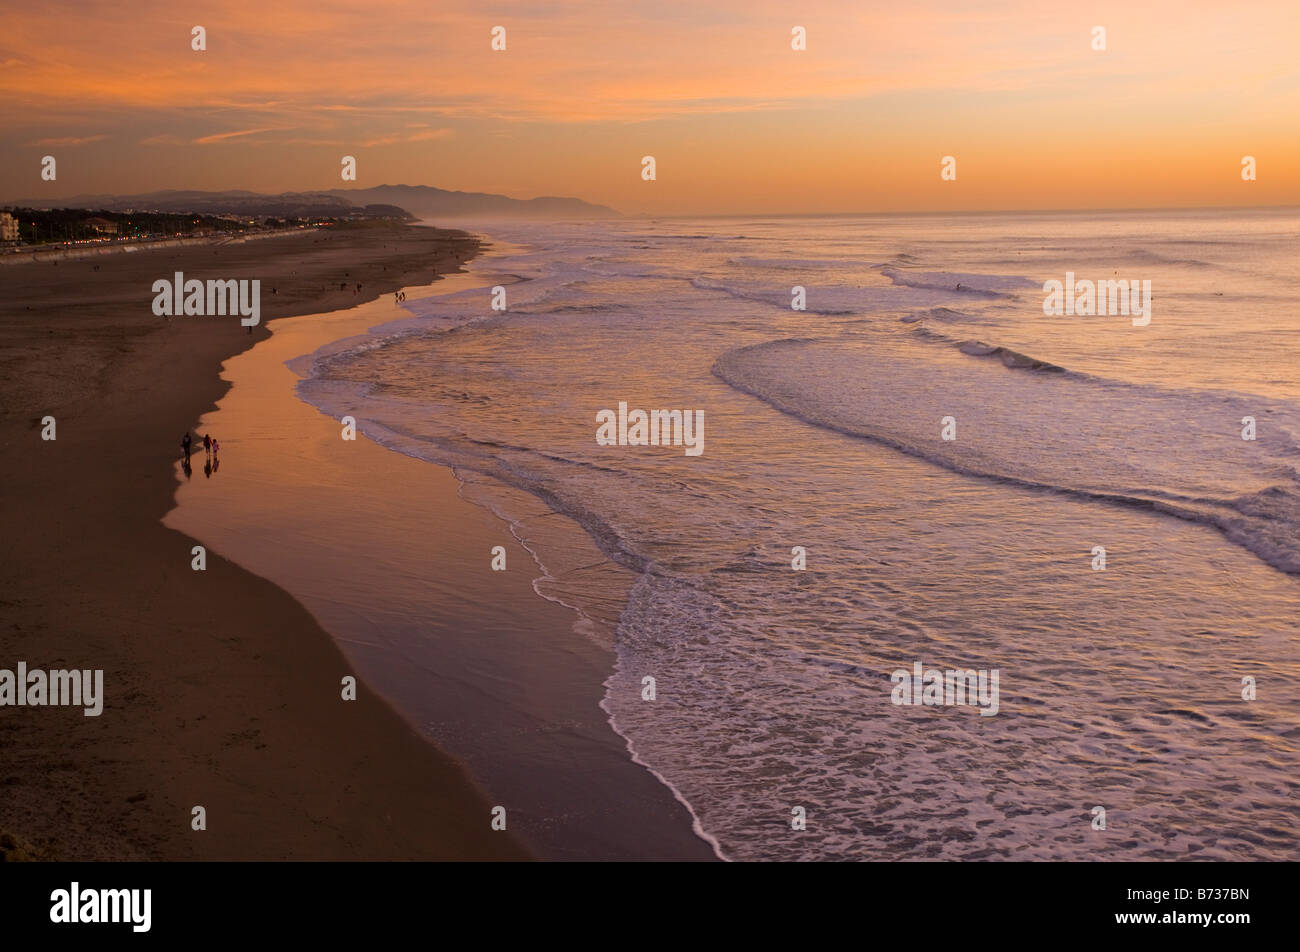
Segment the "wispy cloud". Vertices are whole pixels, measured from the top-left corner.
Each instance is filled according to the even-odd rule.
[[[193,140],[171,133],[164,133],[152,136],[140,140],[140,145],[150,146],[157,145],[183,145],[188,144]]]
[[[63,147],[78,146],[103,140],[107,138],[107,134],[78,137],[73,136],[65,137],[50,137],[34,140],[28,143],[29,145],[51,147]]]
[[[450,128],[439,128],[437,129],[427,129],[411,133],[398,133],[372,138],[362,142],[362,146],[369,147],[406,143],[423,142],[451,138],[455,132]]]
[[[271,127],[265,127],[214,134],[197,138],[193,140],[195,144],[204,145],[218,143],[237,138],[273,131],[276,131]]]

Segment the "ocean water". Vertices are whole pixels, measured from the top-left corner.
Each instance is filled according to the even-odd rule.
[[[617,649],[602,707],[635,756],[680,795],[720,854],[731,859],[1294,859],[1300,856],[1300,309],[1300,212],[1264,211],[676,220],[491,226],[509,309],[497,313],[485,288],[410,301],[404,319],[299,360],[299,396],[400,453],[454,467],[468,498],[516,520],[500,483],[524,489],[581,524],[607,558],[635,572],[631,593],[610,589],[608,573],[548,556],[545,538],[528,540],[546,568],[536,590],[573,608],[578,626]],[[1151,323],[1135,327],[1128,316],[1045,316],[1043,282],[1081,278],[1151,281]],[[924,666],[1000,671],[997,715],[969,706],[897,706],[891,671]],[[704,411],[703,447],[598,445],[597,413],[628,408]],[[806,310],[791,309],[792,287],[805,288]],[[794,547],[806,549],[806,570],[792,568]],[[1243,417],[1255,419],[1256,439],[1243,440]],[[1106,808],[1106,830],[1094,829],[1094,807]],[[645,677],[655,678],[655,700],[642,699]],[[1256,698],[1243,700],[1243,678],[1254,678]],[[1105,570],[1094,569],[1095,546],[1106,548]],[[796,806],[807,815],[806,829],[791,828]]]

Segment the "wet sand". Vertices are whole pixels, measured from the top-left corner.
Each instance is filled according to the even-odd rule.
[[[466,763],[493,803],[506,807],[509,831],[540,858],[569,860],[714,859],[711,847],[692,832],[692,816],[648,770],[634,763],[600,707],[604,680],[613,672],[612,631],[618,609],[595,625],[534,591],[534,580],[544,574],[528,550],[540,551],[552,572],[579,566],[606,573],[612,604],[622,605],[633,576],[606,561],[577,525],[519,491],[498,485],[492,492],[515,494],[509,510],[531,514],[513,527],[471,501],[449,469],[388,450],[367,438],[363,419],[355,441],[343,439],[343,426],[293,395],[298,378],[285,362],[377,325],[410,316],[389,297],[354,310],[275,322],[271,340],[228,361],[222,371],[232,388],[200,425],[221,440],[220,468],[207,474],[201,450],[167,521],[291,592],[337,637],[355,669],[438,745]],[[426,289],[410,288],[409,297],[484,287],[509,279],[490,273],[490,258],[479,258],[470,270]],[[492,548],[506,549],[506,571],[492,570]]]

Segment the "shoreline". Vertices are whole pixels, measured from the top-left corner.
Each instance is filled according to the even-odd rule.
[[[204,573],[190,570],[192,540],[161,524],[173,504],[179,435],[213,407],[229,387],[211,369],[270,336],[264,324],[249,332],[234,319],[192,318],[161,322],[151,314],[150,282],[175,270],[263,280],[263,321],[348,307],[460,268],[480,247],[463,233],[406,226],[365,226],[283,237],[279,242],[155,248],[150,255],[95,256],[0,271],[0,446],[6,485],[6,566],[11,586],[3,604],[4,657],[34,666],[104,669],[105,695],[103,716],[87,719],[79,708],[7,709],[0,720],[5,796],[0,799],[0,854],[12,858],[94,860],[526,859],[514,834],[490,830],[489,805],[461,765],[435,748],[363,682],[355,702],[342,702],[338,686],[347,666],[333,640],[288,593],[210,551]],[[56,418],[57,440],[40,439],[45,416]],[[191,828],[194,805],[206,809],[206,830]],[[339,281],[363,285],[356,295],[336,290]]]
[[[266,344],[227,362],[222,372],[232,389],[201,425],[222,439],[223,469],[208,481],[196,471],[165,520],[290,592],[333,636],[360,673],[422,734],[463,763],[493,801],[507,806],[511,830],[541,859],[716,859],[684,800],[636,757],[603,706],[605,683],[614,671],[613,634],[617,611],[594,619],[545,589],[553,551],[560,566],[604,559],[580,527],[521,490],[493,482],[489,495],[511,494],[510,517],[483,498],[484,483],[469,485],[453,467],[409,455],[367,437],[367,422],[358,418],[356,442],[340,440],[339,424],[294,392],[303,356],[409,317],[383,301],[341,312],[277,321]],[[479,257],[471,273],[424,288],[406,288],[411,299],[488,287],[504,279]],[[286,470],[313,474],[306,486],[287,494],[278,475]],[[510,571],[492,572],[489,551],[504,544]],[[330,512],[330,536],[319,533],[312,513]],[[257,535],[262,531],[280,547],[272,556]],[[611,586],[623,570],[609,564]],[[632,580],[622,578],[623,604]]]

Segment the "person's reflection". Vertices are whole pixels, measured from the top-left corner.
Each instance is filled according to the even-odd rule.
[[[209,458],[205,463],[204,470],[205,478],[210,478],[213,470],[211,459]]]
[[[220,464],[219,458],[214,454],[212,465],[212,471],[214,474],[218,471]]]
[[[192,476],[192,467],[189,459],[187,456],[183,461],[182,465],[184,474],[187,480]]]

